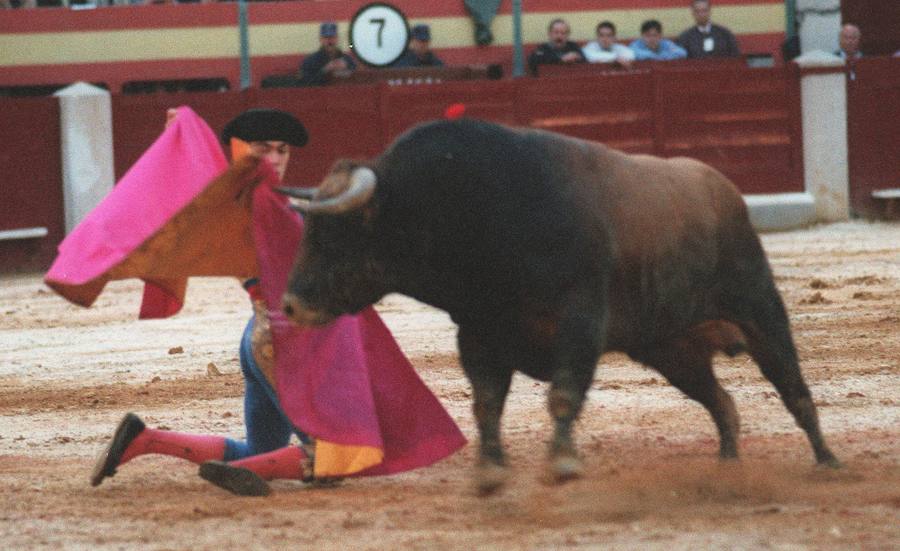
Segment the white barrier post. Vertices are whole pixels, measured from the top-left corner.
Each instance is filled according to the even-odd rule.
[[[847,122],[847,93],[844,61],[838,57],[821,51],[813,51],[794,59],[801,68],[801,89],[804,177],[805,190],[814,197],[817,220],[828,222],[849,219],[849,184]]]
[[[113,188],[114,180],[111,97],[108,91],[85,83],[79,82],[60,90],[54,94],[60,102],[60,115],[64,205],[66,234],[70,232]]]

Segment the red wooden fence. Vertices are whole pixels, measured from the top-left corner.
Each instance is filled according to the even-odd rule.
[[[862,58],[854,67],[855,79],[848,81],[848,153],[851,209],[858,215],[876,217],[883,215],[886,207],[872,198],[871,192],[877,189],[900,188],[900,58]]]
[[[316,185],[337,157],[372,158],[392,140],[415,123],[441,117],[445,107],[454,102],[466,103],[468,116],[519,126],[541,128],[601,142],[623,150],[664,156],[685,155],[700,158],[725,172],[744,193],[802,191],[802,175],[796,74],[784,68],[753,69],[723,65],[699,70],[686,66],[658,64],[628,72],[608,72],[586,69],[539,78],[447,82],[410,85],[371,84],[308,88],[250,89],[244,92],[114,95],[112,99],[116,178],[120,178],[163,130],[166,108],[189,104],[217,133],[231,117],[252,106],[276,107],[296,114],[308,127],[311,137],[309,144],[297,152],[285,180],[290,184]],[[3,181],[4,224],[53,226],[53,231],[31,255],[40,262],[53,257],[46,252],[62,238],[59,133],[55,100],[8,100],[17,106],[0,109],[5,135],[29,134],[29,140],[15,140],[0,161],[0,170],[11,176]],[[37,147],[29,131],[41,119],[51,119]],[[35,195],[22,194],[23,182],[30,182]]]
[[[59,104],[55,97],[3,100],[0,110],[0,126],[4,141],[0,154],[0,232],[33,228],[46,228],[47,236],[21,239],[0,239],[0,272],[44,268],[55,257],[56,247],[65,234],[64,221],[59,112]]]

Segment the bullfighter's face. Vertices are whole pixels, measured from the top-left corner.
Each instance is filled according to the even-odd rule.
[[[290,158],[290,149],[287,143],[280,141],[254,141],[249,143],[253,155],[257,157],[266,159],[271,165],[278,176],[279,181],[283,181]]]

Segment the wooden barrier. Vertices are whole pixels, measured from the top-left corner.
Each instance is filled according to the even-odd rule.
[[[243,92],[112,95],[116,178],[120,178],[163,131],[166,108],[189,105],[219,133],[228,120],[247,108],[263,106],[282,109],[298,116],[310,130],[310,142],[296,153],[284,180],[291,185],[316,185],[337,157],[365,159],[375,156],[397,136],[419,122],[441,118],[448,104],[465,103],[467,116],[517,126],[540,128],[603,143],[624,151],[665,156],[686,155],[702,159],[731,177],[743,193],[767,193],[803,191],[797,74],[786,69],[708,68],[698,71],[686,66],[656,64],[649,69],[539,78],[429,82],[421,80],[316,87],[249,89]],[[53,175],[54,208],[62,213],[59,168],[58,123],[54,117],[55,130],[40,134],[54,143],[52,149],[20,153],[19,176],[4,182],[33,181],[32,171]],[[5,135],[34,128],[34,120],[17,107],[3,108]],[[62,236],[58,230],[41,240],[53,248]],[[46,110],[55,100],[29,100]],[[50,163],[34,163],[47,157],[45,150],[54,152]],[[16,221],[17,227],[34,226],[32,222]],[[53,110],[39,116],[56,116]],[[2,99],[4,103],[23,100]]]
[[[0,260],[0,269],[4,272],[45,268],[55,256],[56,246],[64,236],[64,212],[60,136],[59,105],[56,97],[38,98],[5,99],[0,110],[0,128],[5,139],[0,158]]]
[[[803,192],[802,152],[799,123],[799,94],[796,90],[796,82],[784,68],[728,69],[714,69],[701,72],[662,65],[654,73],[656,137],[656,154],[663,157],[686,156],[699,159],[717,168],[734,181],[743,193]]]
[[[856,63],[853,69],[854,79],[848,81],[848,155],[850,186],[850,206],[855,213],[865,216],[896,216],[900,212],[889,203],[896,201],[886,196],[883,200],[872,194],[877,190],[900,188],[900,124],[897,117],[900,112],[900,58],[882,57],[878,58],[863,58]]]

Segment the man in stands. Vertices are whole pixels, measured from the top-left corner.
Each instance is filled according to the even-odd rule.
[[[643,22],[641,26],[641,37],[630,44],[629,47],[634,51],[636,60],[647,60],[666,61],[685,58],[687,54],[685,50],[674,42],[668,39],[663,38],[662,33],[662,26],[659,21],[651,19]]]
[[[617,63],[626,69],[630,68],[635,58],[634,52],[626,46],[616,42],[616,27],[611,21],[601,21],[596,28],[596,34],[597,40],[592,41],[585,45],[582,51],[584,56],[589,63]]]
[[[839,44],[840,48],[834,54],[847,61],[852,63],[862,57],[863,55],[860,49],[861,33],[859,27],[851,23],[846,23],[841,28],[839,36]]]
[[[430,49],[431,36],[430,27],[426,24],[418,24],[411,28],[411,38],[408,47],[402,56],[392,64],[392,67],[439,67],[445,65]]]
[[[314,53],[307,56],[303,61],[300,68],[301,76],[301,83],[305,85],[321,85],[326,84],[336,77],[346,76],[355,70],[356,64],[352,57],[342,52],[337,45],[337,24],[333,22],[325,22],[320,25],[319,39],[320,43],[320,49]]]
[[[562,19],[554,19],[548,26],[548,41],[540,45],[529,57],[529,66],[533,75],[537,76],[538,66],[542,64],[564,64],[584,62],[585,60],[581,49],[576,43],[569,40],[570,28],[567,22]]]
[[[688,58],[729,57],[739,57],[740,53],[736,40],[732,32],[725,27],[711,23],[710,17],[711,11],[709,0],[693,0],[691,4],[691,11],[696,25],[682,32],[677,41],[680,46],[686,50]]]

